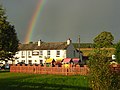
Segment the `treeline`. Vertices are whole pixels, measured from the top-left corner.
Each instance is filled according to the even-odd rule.
[[[79,47],[80,46],[80,48],[91,48],[94,46],[93,43],[80,43],[81,44],[79,45],[79,43],[74,43],[73,44],[75,48],[79,48]]]
[[[74,43],[73,44],[75,48],[79,48],[79,47],[80,46],[80,48],[90,48],[94,48],[94,44],[92,43],[80,43],[81,44],[79,45],[79,43]],[[110,46],[110,48],[112,48],[117,44],[112,44],[114,45]]]

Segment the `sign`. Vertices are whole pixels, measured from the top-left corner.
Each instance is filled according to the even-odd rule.
[[[39,51],[38,50],[34,50],[32,53],[32,55],[39,55]]]
[[[116,59],[115,55],[112,55],[112,60],[115,60]]]

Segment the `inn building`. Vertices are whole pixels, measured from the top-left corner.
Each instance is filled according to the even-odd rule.
[[[65,42],[44,42],[40,40],[36,43],[22,44],[19,45],[19,51],[17,52],[16,53],[14,57],[15,59],[15,64],[19,63],[20,62],[24,62],[26,64],[43,64],[49,62],[54,59],[55,61],[64,59],[65,58],[79,58],[80,54],[75,48],[72,43],[72,41],[73,40],[69,39]]]

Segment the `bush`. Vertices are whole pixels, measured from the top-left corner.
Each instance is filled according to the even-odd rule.
[[[116,44],[115,49],[116,49],[115,52],[116,60],[119,64],[120,62],[120,41]]]
[[[89,81],[90,85],[93,90],[117,90],[119,89],[118,85],[119,87],[118,83],[119,79],[118,78],[118,74],[114,73],[111,72],[110,65],[110,61],[108,57],[107,57],[109,53],[107,50],[105,50],[95,49],[91,55],[90,55],[88,64],[90,71],[89,77]]]

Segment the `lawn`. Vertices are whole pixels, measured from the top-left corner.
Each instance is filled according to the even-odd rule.
[[[0,90],[90,90],[89,86],[88,85],[87,77],[83,76],[70,76],[54,75],[41,75],[29,74],[17,73],[13,73],[2,71],[4,72],[0,71]]]

